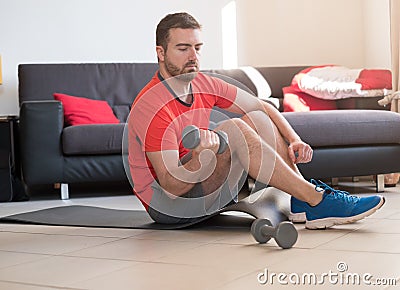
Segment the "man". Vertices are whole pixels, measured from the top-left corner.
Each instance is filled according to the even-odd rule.
[[[312,150],[308,144],[304,143],[280,113],[275,108],[240,89],[219,79],[199,72],[200,53],[203,45],[201,38],[201,26],[192,16],[186,13],[169,14],[158,24],[156,34],[156,49],[159,65],[159,71],[137,97],[132,107],[129,123],[129,160],[135,192],[155,221],[162,223],[183,223],[204,216],[236,200],[238,191],[234,189],[244,172],[260,182],[267,184],[292,195],[291,202],[292,220],[306,222],[306,228],[317,229],[357,221],[373,213],[385,203],[382,196],[360,197],[352,196],[342,191],[337,191],[320,182],[308,182],[301,175],[295,164],[311,162]],[[183,147],[181,141],[183,129],[189,125],[195,125],[200,128],[200,144],[191,151]],[[211,110],[215,105],[230,112],[242,114],[242,118],[231,118],[221,123],[213,130],[209,130]],[[229,149],[221,154],[217,154],[220,142],[217,131],[223,131],[229,136]]]

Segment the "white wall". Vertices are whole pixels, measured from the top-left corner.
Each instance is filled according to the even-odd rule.
[[[365,36],[364,43],[365,52],[364,57],[364,66],[372,68],[382,68],[391,69],[390,42],[390,23],[389,0],[365,0],[363,17],[364,19],[364,32]]]
[[[203,39],[205,44],[210,49],[204,49],[202,68],[222,67],[222,48],[221,9],[229,0],[204,0],[198,1],[176,0],[71,0],[0,0],[0,52],[3,62],[3,83],[0,87],[0,115],[7,114],[18,114],[17,83],[17,64],[22,63],[96,62],[156,62],[155,48],[155,28],[160,19],[168,13],[186,11],[195,16],[204,27]]]
[[[237,0],[238,44],[238,65],[303,65],[332,63],[357,68],[361,67],[374,68],[390,68],[389,0],[258,0]]]
[[[364,64],[364,51],[363,14],[363,0],[251,0],[252,5],[248,5],[249,0],[237,0],[239,36],[238,43],[239,65],[299,65],[324,64],[328,63],[359,67]]]
[[[18,114],[17,79],[17,64],[23,63],[88,62],[155,62],[155,27],[159,20],[169,12],[186,11],[194,15],[203,25],[203,39],[205,43],[203,54],[202,68],[222,67],[222,50],[221,9],[232,0],[49,0],[0,0],[0,51],[3,61],[3,83],[0,87],[0,114]],[[237,0],[238,44],[238,65],[288,65],[330,63],[336,63],[356,67],[369,66],[390,67],[388,17],[388,0]]]

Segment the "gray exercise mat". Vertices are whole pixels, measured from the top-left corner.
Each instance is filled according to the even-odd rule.
[[[12,215],[0,218],[0,223],[16,223],[67,226],[97,227],[112,228],[154,229],[181,229],[193,226],[220,227],[250,227],[254,218],[242,215],[221,215],[220,213],[231,211],[243,212],[257,218],[268,218],[275,224],[287,219],[287,208],[282,207],[282,199],[264,190],[264,191],[257,195],[255,194],[241,200],[237,203],[224,208],[213,214],[190,223],[180,224],[159,224],[154,222],[145,210],[121,210],[98,207],[74,205],[75,206],[63,206]]]
[[[203,224],[206,226],[233,225],[242,226],[248,227],[251,223],[252,219],[247,217],[226,215],[217,216],[217,214],[211,215],[192,223],[178,224],[159,224],[154,222],[144,210],[124,210],[110,209],[98,207],[86,206],[67,206],[57,207],[40,210],[13,215],[1,218],[0,222],[5,223],[15,223],[34,224],[47,225],[70,226],[95,227],[112,228],[152,229],[177,229],[189,227],[207,220],[211,221]]]

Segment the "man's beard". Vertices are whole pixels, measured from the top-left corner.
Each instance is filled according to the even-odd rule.
[[[176,66],[166,58],[164,59],[166,69],[171,76],[175,77],[180,80],[187,82],[191,81],[197,76],[198,72],[198,64],[195,62],[190,62],[186,63],[184,67],[180,68]],[[190,69],[185,71],[186,70],[190,65]],[[195,64],[195,67],[191,66]]]

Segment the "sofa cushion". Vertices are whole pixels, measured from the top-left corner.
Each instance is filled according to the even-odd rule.
[[[85,155],[108,154],[121,154],[122,150],[122,140],[125,123],[121,123],[119,124],[97,124],[73,126],[67,127],[63,129],[62,138],[62,143],[63,153],[66,155]]]
[[[396,144],[400,143],[400,114],[388,111],[370,110],[333,110],[331,111],[292,112],[282,113],[303,141],[314,147],[346,146],[359,145],[382,144]]]
[[[106,100],[112,107],[115,105],[130,105],[141,90],[153,77],[159,66],[157,62],[153,63],[80,63],[42,64],[21,64],[18,66],[19,88],[19,104],[26,101],[43,100],[52,100],[54,92],[65,92],[72,95],[81,96],[86,96],[89,98],[99,100]]]
[[[244,90],[256,96],[257,94],[257,89],[253,82],[252,81],[242,69],[213,69],[211,70],[203,70],[202,72],[206,73],[212,76],[217,77]]]
[[[125,123],[127,120],[128,116],[130,112],[130,106],[128,105],[116,105],[112,107],[114,113],[117,118],[123,123]]]
[[[82,97],[71,96],[66,94],[54,93],[54,98],[57,100],[62,102],[64,110],[64,114],[65,122],[68,125],[98,124],[113,124],[121,122],[117,119],[107,101],[98,100],[94,100]]]

